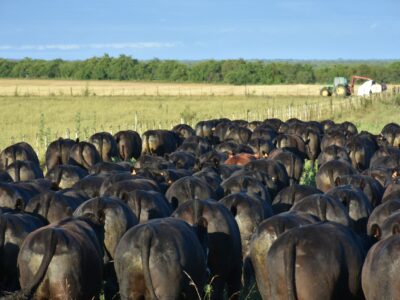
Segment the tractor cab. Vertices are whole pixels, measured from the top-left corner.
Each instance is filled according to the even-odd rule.
[[[328,85],[322,88],[320,92],[321,96],[325,97],[334,95],[343,97],[351,95],[351,89],[348,82],[347,78],[343,77],[335,77],[333,83],[333,85]]]

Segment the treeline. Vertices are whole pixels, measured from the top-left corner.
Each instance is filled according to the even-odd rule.
[[[47,60],[30,59],[16,60],[0,59],[0,78],[63,79],[94,80],[129,80],[152,81],[214,83],[224,83],[240,85],[247,84],[300,84],[332,82],[335,76],[343,76],[349,78],[353,75],[369,76],[377,81],[383,81],[387,83],[400,83],[400,62],[396,62],[381,64],[356,63],[344,64],[326,64],[322,65],[306,63],[270,62],[261,61],[227,60],[216,61],[212,60],[188,63],[172,60],[160,60],[140,61],[129,56],[123,55],[114,58],[107,55],[96,57],[81,61]]]

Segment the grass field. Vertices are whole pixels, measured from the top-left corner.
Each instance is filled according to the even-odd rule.
[[[193,125],[200,120],[224,117],[235,119],[262,120],[268,117],[277,117],[283,119],[294,117],[302,119],[316,119],[333,118],[339,121],[347,120],[352,121],[362,128],[377,133],[387,122],[399,122],[400,106],[394,105],[390,96],[372,100],[364,100],[357,98],[328,98],[305,96],[258,96],[251,94],[236,95],[174,96],[94,96],[90,93],[83,96],[54,95],[50,96],[24,96],[20,94],[9,96],[0,96],[0,102],[1,107],[0,116],[1,120],[0,149],[20,140],[28,141],[39,153],[42,158],[47,144],[59,136],[86,139],[95,132],[102,131],[116,132],[123,129],[134,129],[141,133],[148,129],[161,128],[170,129],[174,125],[183,122]],[[0,95],[6,90],[5,82],[13,83],[18,82],[21,90],[37,84],[43,84],[45,89],[57,88],[61,85],[71,84],[81,88],[82,82],[66,81],[43,81],[37,80],[29,81],[5,80],[0,80]],[[105,83],[106,87],[131,84],[124,82],[89,82],[100,89],[100,83]],[[193,85],[185,85],[186,90]],[[292,86],[287,89],[297,89]],[[211,88],[218,86],[212,84]],[[228,86],[232,88],[244,88]]]
[[[32,93],[31,86],[18,86],[17,93],[6,96],[0,96],[0,116],[1,120],[0,149],[22,140],[29,142],[37,151],[42,162],[47,144],[59,136],[86,139],[95,132],[102,131],[116,132],[123,129],[133,129],[142,132],[151,128],[165,128],[170,129],[173,125],[183,122],[193,125],[200,120],[224,117],[235,119],[262,120],[268,117],[278,117],[285,120],[292,117],[297,117],[305,120],[331,118],[338,122],[347,121],[354,122],[360,130],[367,130],[374,133],[379,133],[383,126],[390,122],[400,122],[400,95],[388,95],[365,99],[353,97],[349,98],[324,98],[316,96],[285,96],[279,93],[261,96],[253,93],[231,94],[180,95],[160,95],[102,96],[89,92],[75,95],[59,94],[51,92],[38,96]],[[75,85],[77,90],[82,89],[81,83],[61,81],[48,82],[44,85],[43,90],[54,91],[61,85],[69,83]],[[315,173],[308,164],[301,181],[313,185]],[[254,300],[261,298],[254,288],[249,295],[241,295],[241,299]],[[0,95],[6,95],[4,84],[7,80],[0,80]],[[124,85],[129,83],[110,83],[117,89],[119,84]],[[29,81],[29,83],[41,84],[45,81]],[[95,88],[101,89],[100,81]],[[295,90],[296,86],[287,88]],[[24,94],[24,89],[30,93]],[[109,81],[106,88],[110,88]]]
[[[0,79],[0,96],[86,96],[90,95],[105,96],[247,96],[251,95],[256,96],[318,96],[322,85],[307,85],[303,84],[293,85],[254,85],[238,86],[222,84],[201,84],[179,83],[149,82],[119,81],[97,81],[93,80],[89,81],[55,80],[33,80],[11,79]],[[393,87],[389,85],[389,90]]]
[[[242,96],[246,95],[269,96],[283,95],[308,96],[319,95],[320,85],[256,85],[238,86],[219,84],[202,84],[180,83],[148,82],[118,81],[82,81],[60,80],[32,80],[10,79],[2,79],[0,82],[0,96],[24,96],[28,95],[33,96],[82,96],[86,95],[109,96]]]

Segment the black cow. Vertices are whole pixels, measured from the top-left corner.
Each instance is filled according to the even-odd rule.
[[[170,186],[165,195],[173,210],[177,208],[181,204],[189,200],[199,199],[201,200],[212,199],[216,198],[212,189],[206,182],[199,178],[194,176],[188,176],[180,179],[175,182]]]
[[[222,198],[219,202],[229,209],[237,222],[239,229],[241,238],[243,262],[243,283],[246,289],[250,286],[250,282],[253,272],[250,260],[249,252],[250,250],[250,240],[259,225],[263,220],[272,216],[272,210],[270,205],[266,201],[261,201],[257,198],[254,198],[245,193],[235,193]]]
[[[319,155],[317,159],[318,161],[318,167],[322,166],[323,165],[327,162],[333,160],[338,160],[346,162],[350,164],[351,164],[351,160],[345,148],[335,145],[330,145],[325,148]]]
[[[114,138],[110,133],[106,132],[99,132],[94,134],[89,138],[89,142],[93,144],[98,152],[101,160],[106,162],[110,162],[112,158],[118,157],[118,153],[117,144]]]
[[[372,236],[376,238],[380,238],[380,234],[381,228],[384,222],[394,213],[400,211],[400,199],[394,199],[385,202],[377,206],[372,212],[368,220],[367,227],[367,233]]]
[[[278,192],[289,185],[289,178],[285,168],[281,163],[272,159],[261,159],[249,162],[245,167],[245,169],[254,171],[258,172],[262,175],[263,179],[263,183],[267,186],[271,197],[275,197]]]
[[[320,223],[291,229],[280,236],[273,244],[268,252],[266,262],[266,292],[262,294],[263,299],[348,299],[363,299],[360,281],[361,270],[365,254],[358,242],[357,236],[347,227],[334,223]]]
[[[292,207],[290,211],[298,211],[307,213],[312,215],[316,217],[322,221],[327,221],[336,222],[346,226],[352,226],[352,224],[346,208],[340,201],[332,197],[325,195],[318,194],[314,194],[306,197],[302,199],[294,205]]]
[[[96,148],[93,144],[86,142],[80,142],[72,146],[69,157],[68,164],[77,165],[87,170],[88,170],[92,167],[97,163],[101,161],[101,158]]]
[[[298,202],[303,198],[310,195],[317,194],[321,194],[322,192],[314,187],[310,186],[294,184],[281,190],[275,197],[273,200],[272,206],[274,213],[279,213],[290,210],[293,205]]]
[[[172,216],[178,218],[182,219],[192,225],[196,224],[196,220],[202,217],[206,219],[208,224],[209,253],[208,260],[208,266],[211,272],[213,293],[210,299],[222,299],[225,286],[227,283],[227,290],[228,298],[234,299],[238,299],[238,293],[241,286],[242,264],[242,251],[240,234],[238,226],[231,212],[222,204],[212,200],[190,200],[180,205]]]
[[[68,219],[48,225],[30,233],[22,244],[18,259],[18,263],[20,270],[20,284],[22,289],[18,294],[27,298],[42,299],[63,299],[67,297],[71,299],[92,299],[99,295],[102,282],[103,230],[100,224],[101,216],[88,216],[88,218],[78,218]]]
[[[142,141],[140,135],[135,131],[129,130],[124,131],[120,131],[115,134],[114,138],[117,144],[118,152],[120,158],[124,161],[128,161],[133,158],[138,159],[140,156],[142,149]]]
[[[257,198],[265,202],[270,205],[272,201],[268,190],[262,182],[255,178],[250,176],[245,173],[234,173],[232,176],[222,182],[221,185],[224,191],[224,195],[229,195],[231,194],[243,192],[249,195]]]
[[[38,214],[42,216],[47,219],[50,223],[59,221],[68,217],[72,217],[74,211],[81,203],[80,199],[68,197],[60,193],[52,191],[47,191],[39,194],[35,196],[29,200],[25,207],[25,211]]]
[[[177,133],[180,137],[183,141],[184,140],[192,136],[196,135],[196,133],[194,129],[190,126],[186,124],[178,124],[172,128],[172,131]]]
[[[76,144],[76,141],[75,141],[71,139],[64,139],[60,137],[60,138],[54,141],[49,144],[46,150],[45,157],[46,166],[47,170],[52,170],[55,166],[60,165],[66,165],[68,162],[69,157],[71,148]]]
[[[291,185],[295,184],[299,182],[303,172],[304,166],[304,159],[299,155],[285,149],[275,149],[270,153],[269,158],[273,159],[280,162],[284,166],[289,177],[290,183]]]
[[[163,130],[149,130],[144,132],[142,136],[142,154],[154,154],[160,156],[162,156],[167,153],[171,153],[175,151],[179,147],[181,143],[181,139],[179,137],[177,133],[171,131]]]
[[[24,185],[20,184],[0,183],[0,207],[9,208],[19,210],[23,210],[26,204],[33,196],[41,192],[29,186],[24,181]]]
[[[86,194],[91,198],[99,197],[100,195],[100,190],[103,183],[106,179],[107,177],[104,175],[90,175],[81,179],[72,186],[72,189],[83,191]]]
[[[197,287],[200,297],[202,297],[207,274],[206,269],[206,250],[205,245],[207,237],[207,229],[205,220],[199,219],[194,229],[189,226],[186,222],[172,218],[164,218],[150,221],[131,228],[122,238],[117,247],[115,254],[115,267],[120,289],[119,293],[122,300],[129,299],[197,299],[198,295],[195,288]]]
[[[12,163],[16,161],[30,161],[36,164],[37,165],[39,165],[39,160],[37,156],[37,155],[33,149],[28,143],[24,142],[21,142],[14,144],[4,149],[0,154],[0,164],[1,162],[0,168],[4,170]]]
[[[384,137],[388,144],[394,147],[400,148],[400,127],[399,125],[394,123],[389,123],[391,124],[387,124],[382,130],[381,135]]]
[[[118,285],[114,267],[114,261],[116,248],[123,235],[132,227],[139,223],[135,215],[122,200],[105,197],[97,197],[89,200],[80,205],[74,212],[74,216],[83,216],[87,215],[104,216],[104,248],[105,252],[104,261],[105,265],[104,274],[104,279],[106,282],[104,289],[105,297],[107,299],[111,299],[118,293]]]
[[[330,189],[336,185],[336,178],[342,175],[350,175],[358,173],[351,165],[345,162],[338,160],[330,160],[320,167],[317,172],[315,180],[316,180],[316,185],[318,189],[324,192],[328,191]]]
[[[383,192],[384,192],[383,188],[379,183],[379,182],[371,177],[365,175],[351,174],[342,175],[338,176],[335,180],[336,186],[345,185],[350,185],[363,191],[369,200],[373,207],[375,207],[380,204],[383,196]]]
[[[252,137],[252,138],[248,143],[249,146],[258,157],[259,158],[261,158],[268,157],[269,153],[276,148],[274,144],[270,141],[267,140],[263,138],[256,138]]]
[[[163,194],[155,191],[136,190],[122,195],[122,199],[131,209],[137,217],[140,223],[144,223],[151,219],[167,217],[171,215],[172,211],[169,204]]]
[[[370,135],[366,134],[360,134],[350,138],[346,143],[345,148],[347,149],[350,158],[352,162],[352,166],[357,170],[362,171],[369,168],[371,159],[378,148],[378,146],[376,142]]]
[[[268,291],[267,281],[268,277],[267,268],[267,255],[269,250],[278,237],[287,231],[293,228],[302,226],[318,222],[318,220],[310,215],[302,212],[285,212],[269,218],[260,223],[251,239],[250,246],[250,254],[252,265],[254,269],[257,286],[261,295],[267,295]]]
[[[21,181],[34,180],[32,179],[44,178],[43,173],[39,165],[34,162],[30,161],[15,161],[8,165],[9,166],[5,169],[12,178],[14,182]]]
[[[343,186],[335,187],[327,192],[326,194],[340,201],[346,208],[348,212],[349,216],[353,222],[356,232],[365,234],[368,220],[373,208],[366,195],[359,189],[348,185]]]
[[[48,224],[48,223],[45,219],[33,214],[10,212],[0,214],[0,291],[14,291],[19,289],[18,274],[17,259],[20,248],[24,240],[29,233],[39,228]]]
[[[389,299],[400,299],[400,278],[398,275],[398,266],[400,263],[400,256],[398,255],[400,246],[400,234],[396,234],[380,241],[371,248],[366,258],[362,271],[362,286],[366,300]],[[397,226],[397,233],[400,233],[400,226]]]
[[[88,175],[88,172],[80,167],[72,165],[56,165],[48,171],[45,177],[47,179],[54,183],[58,187],[63,189],[66,188],[70,188],[82,178]]]

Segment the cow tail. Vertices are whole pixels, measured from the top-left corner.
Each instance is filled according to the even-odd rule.
[[[63,155],[62,151],[63,153],[62,148],[63,148],[62,146],[62,142],[63,142],[62,138],[59,138],[58,142],[58,146],[59,150],[58,148],[59,153],[58,160],[58,164],[62,165],[63,164],[63,160],[62,153]]]
[[[23,291],[23,293],[26,297],[30,299],[35,292],[41,282],[45,276],[49,265],[56,251],[57,243],[57,238],[55,230],[50,228],[50,232],[46,236],[45,245],[44,249],[46,249],[41,263],[37,272],[33,277],[31,281]]]
[[[101,160],[102,162],[103,160],[103,138],[100,138],[99,143],[99,152]]]
[[[139,195],[135,195],[135,199],[134,201],[136,202],[134,202],[137,214],[137,218],[140,223],[141,211],[141,204],[142,200],[140,196]]]
[[[296,243],[294,240],[288,248],[287,246],[285,250],[284,251],[284,265],[285,279],[286,283],[285,285],[287,288],[287,299],[290,300],[297,300],[296,281],[295,273],[296,267]]]
[[[146,154],[150,153],[151,155],[150,151],[148,137],[148,135],[143,135],[142,142],[142,153]]]
[[[291,176],[290,181],[290,185],[293,185],[294,184],[295,168],[295,156],[293,155],[291,155],[290,164],[291,170],[290,174],[291,172],[290,178]]]
[[[6,216],[0,216],[0,263],[2,266],[3,257],[3,253],[5,241],[5,237],[7,226],[7,220]]]
[[[120,155],[123,161],[126,161],[125,157],[126,159],[125,150],[125,145],[121,145],[120,151]]]
[[[20,166],[18,162],[14,160],[14,169],[15,177],[15,181],[18,182],[20,181]]]
[[[84,148],[84,144],[80,143],[79,146],[79,155],[81,159],[82,165],[88,170],[90,169],[90,165],[86,162],[86,160],[83,154]]]
[[[48,215],[50,208],[51,203],[53,199],[51,198],[53,197],[45,197],[44,202],[44,208],[43,215],[47,220],[48,216]]]
[[[149,264],[151,245],[153,236],[153,232],[151,226],[150,228],[151,224],[150,226],[146,226],[142,234],[141,252],[141,256],[144,276],[145,284],[150,293],[150,299],[154,300],[158,299],[155,293],[155,292],[150,272],[150,268]]]
[[[335,186],[335,181],[333,173],[333,170],[332,169],[328,169],[328,175],[330,182],[330,188],[334,186]]]
[[[200,208],[200,200],[198,199],[194,199],[193,206],[193,217],[192,215],[193,220],[193,224],[197,224],[198,221],[201,215]]]
[[[57,173],[56,182],[57,186],[59,187],[62,177],[62,171],[63,171],[62,167],[58,167],[57,169]]]
[[[16,158],[16,151],[15,147],[12,147],[12,151],[11,149],[12,153],[12,158],[14,163],[15,163],[17,159]]]

